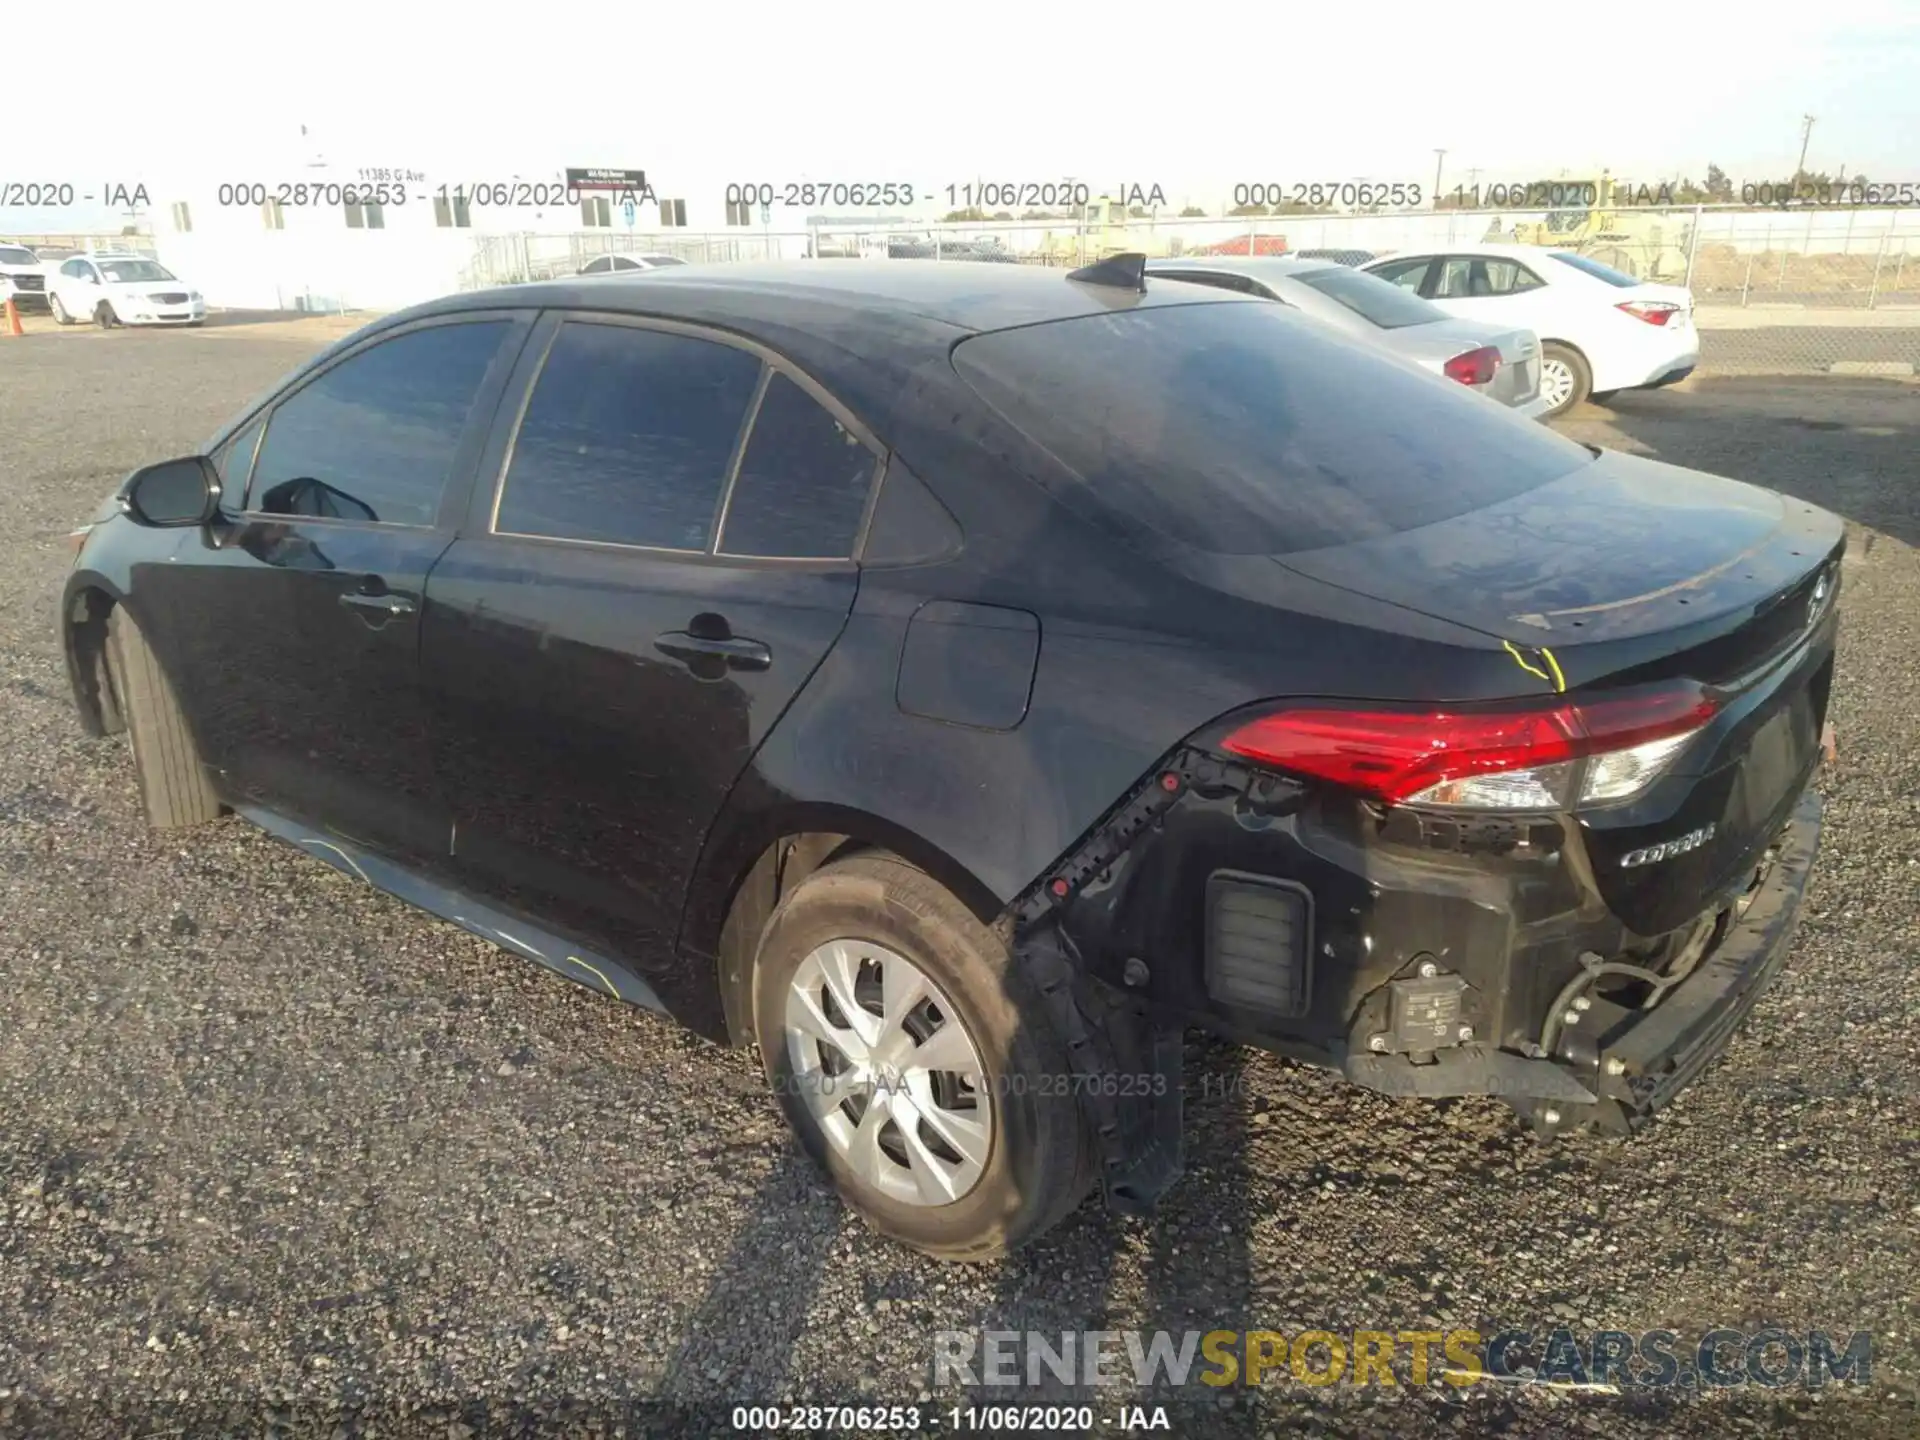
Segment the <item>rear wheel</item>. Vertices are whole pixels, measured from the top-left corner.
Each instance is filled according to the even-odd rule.
[[[832,1178],[841,1196],[877,1230],[939,1259],[981,1261],[1009,1252],[1049,1229],[1085,1198],[1093,1179],[1093,1146],[1067,1075],[1069,1060],[1002,939],[932,878],[892,856],[868,852],[822,867],[784,900],[768,924],[755,965],[754,1020],[768,1079],[804,1148]]]
[[[1546,415],[1555,416],[1570,410],[1588,397],[1591,387],[1591,375],[1586,361],[1578,351],[1557,342],[1546,342],[1542,348],[1540,390],[1548,405]]]
[[[222,813],[219,799],[208,779],[175,692],[145,638],[123,608],[114,608],[107,620],[107,670],[117,707],[125,718],[132,745],[145,815],[150,826],[157,829],[179,828],[215,819]]]
[[[57,294],[49,294],[48,301],[50,313],[56,324],[63,326],[69,326],[74,323],[74,318],[66,311]]]

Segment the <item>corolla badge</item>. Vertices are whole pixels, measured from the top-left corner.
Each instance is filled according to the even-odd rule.
[[[1715,831],[1715,824],[1711,823],[1674,839],[1630,852],[1620,860],[1620,868],[1630,868],[1655,863],[1697,849],[1711,839]]]

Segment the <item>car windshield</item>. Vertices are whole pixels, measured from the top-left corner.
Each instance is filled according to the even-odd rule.
[[[1216,554],[1282,554],[1350,543],[1426,526],[1502,502],[1591,464],[1593,452],[1447,381],[1418,372],[1276,304],[1217,301],[1152,307],[991,332],[965,340],[952,352],[955,369],[982,398],[1071,472],[1061,498],[1103,509],[1149,549],[1160,537]]]
[[[1625,288],[1637,286],[1643,282],[1635,278],[1589,257],[1572,252],[1550,252],[1551,258],[1616,287]]]
[[[0,246],[0,264],[19,265],[28,265],[38,263],[32,251],[20,247]]]
[[[666,255],[649,255],[642,257],[654,266],[663,266],[682,265],[688,263],[679,258]]]
[[[1335,266],[1296,274],[1291,277],[1385,330],[1436,322],[1448,318],[1443,310],[1402,287],[1365,272]]]
[[[177,278],[156,262],[148,260],[98,261],[99,268],[107,280],[124,283],[140,283],[160,281],[173,281]]]

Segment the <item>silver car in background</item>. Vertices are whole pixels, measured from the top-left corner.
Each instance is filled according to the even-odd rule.
[[[1529,418],[1540,418],[1549,407],[1540,392],[1541,348],[1533,331],[1458,319],[1401,287],[1330,260],[1277,257],[1206,256],[1147,260],[1147,276],[1203,284],[1276,300],[1433,373],[1451,378]]]

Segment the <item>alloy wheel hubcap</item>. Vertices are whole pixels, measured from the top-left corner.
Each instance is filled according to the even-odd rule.
[[[801,961],[788,990],[785,1019],[786,1046],[797,1093],[835,1151],[853,1172],[888,1200],[921,1206],[951,1205],[973,1190],[982,1176],[993,1138],[993,1112],[981,1054],[946,995],[917,965],[883,946],[848,939],[823,944]]]
[[[1573,376],[1570,368],[1565,362],[1555,359],[1549,359],[1543,362],[1541,388],[1550,408],[1557,408],[1566,403],[1573,387]]]

